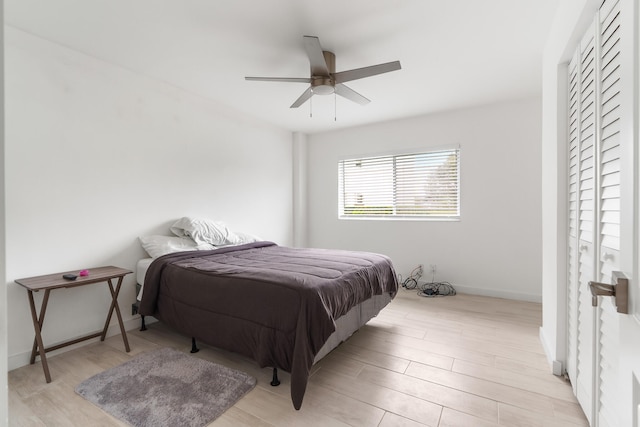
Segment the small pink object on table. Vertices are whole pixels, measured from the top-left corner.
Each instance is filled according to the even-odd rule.
[[[89,274],[89,270],[85,269],[86,270],[82,270],[79,272],[79,276],[83,276],[82,277],[90,275]]]

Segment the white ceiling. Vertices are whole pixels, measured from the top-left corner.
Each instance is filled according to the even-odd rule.
[[[541,93],[541,65],[542,51],[558,0],[192,0],[5,0],[5,23],[12,26],[213,100],[242,113],[290,130],[310,133],[536,95]],[[397,60],[401,62],[402,70],[350,82],[349,86],[373,101],[364,107],[334,95],[313,97],[313,118],[308,102],[298,109],[288,108],[308,86],[302,83],[252,82],[243,80],[248,76],[309,77],[309,66],[302,35],[318,36],[324,49],[336,53],[336,72]],[[334,102],[338,118],[334,122]]]

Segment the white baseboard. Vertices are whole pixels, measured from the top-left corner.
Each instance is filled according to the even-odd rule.
[[[453,285],[457,292],[468,294],[485,296],[531,302],[542,303],[542,295],[535,295],[518,292],[506,291],[503,290],[469,287],[461,285]]]
[[[30,360],[31,350],[8,356],[8,369],[9,371],[28,365]],[[100,337],[95,338],[80,342],[51,352],[47,352],[47,358],[63,353],[67,351],[87,345],[92,343],[99,342]],[[128,320],[124,321],[125,330],[128,331],[140,328],[141,322],[139,315]],[[117,322],[109,326],[106,337],[109,337],[120,334],[120,329]],[[151,317],[145,317],[145,322],[148,324],[158,321]],[[45,347],[51,347],[59,343],[45,343]],[[71,337],[67,340],[71,340],[79,337]],[[89,335],[93,332],[88,332],[83,335]],[[36,364],[39,360],[39,356],[36,360]],[[100,331],[94,331],[95,334]]]
[[[539,338],[541,343],[548,363],[553,374],[559,376],[563,375],[565,371],[564,368],[563,362],[555,359],[543,329],[541,326],[539,329]]]

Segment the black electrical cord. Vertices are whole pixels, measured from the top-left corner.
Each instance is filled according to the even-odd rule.
[[[430,283],[424,283],[418,285],[418,295],[425,297],[429,297],[448,296],[456,295],[456,291],[450,283],[446,282],[432,282]]]
[[[422,265],[420,265],[413,270],[412,270],[408,278],[403,281],[401,276],[399,276],[399,280],[404,288],[408,290],[417,289],[417,293],[419,296],[428,297],[447,296],[456,295],[456,291],[452,285],[448,282],[435,282],[435,273],[433,274],[431,283],[419,283],[418,280],[422,277],[423,271]]]
[[[418,285],[418,280],[422,277],[423,269],[422,265],[419,266],[413,269],[410,274],[408,278],[403,281],[401,275],[399,275],[399,282],[401,282],[403,287],[407,289],[415,289]]]

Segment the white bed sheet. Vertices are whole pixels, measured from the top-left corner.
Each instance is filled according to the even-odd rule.
[[[141,288],[137,296],[137,301],[141,301],[144,284],[144,279],[146,275],[147,270],[154,259],[152,258],[145,258],[139,260],[136,267],[136,278],[137,282],[141,287]]]

